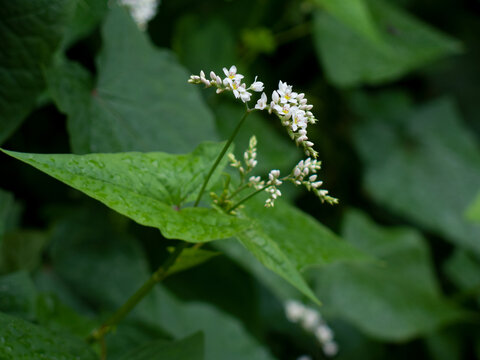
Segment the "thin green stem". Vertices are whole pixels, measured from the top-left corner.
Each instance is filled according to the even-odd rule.
[[[232,193],[227,197],[227,201],[229,199],[231,199],[245,189],[248,188],[249,184],[247,183],[245,184],[244,184],[239,187]]]
[[[183,242],[177,246],[167,259],[137,291],[111,316],[99,327],[93,330],[87,339],[88,342],[103,341],[106,334],[112,330],[152,289],[155,285],[163,280],[169,275],[168,272],[171,267],[179,257],[187,245],[187,242]],[[247,107],[247,110],[243,116],[214,163],[207,176],[203,184],[199,194],[193,206],[197,207],[209,181],[213,173],[233,141],[248,115],[250,111]],[[197,244],[196,248],[202,246]]]
[[[194,207],[198,206],[201,199],[210,179],[218,165],[227,151],[245,120],[250,112],[248,109],[247,110],[241,119],[225,145],[215,161],[206,177],[201,189],[195,202]]]
[[[137,291],[110,317],[98,328],[94,329],[88,337],[87,341],[92,342],[102,340],[106,334],[110,331],[135,307],[151,290],[157,283],[165,279],[168,275],[168,271],[178,258],[187,245],[187,242],[183,242],[175,248],[174,252],[171,253],[167,259]]]
[[[234,205],[227,210],[227,213],[229,213],[236,209],[237,208],[242,204],[247,201],[254,196],[264,190],[271,185],[266,185],[261,188],[253,192],[242,199]]]

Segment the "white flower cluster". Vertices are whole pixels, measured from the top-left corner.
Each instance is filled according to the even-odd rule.
[[[293,92],[292,87],[285,82],[279,81],[278,89],[272,92],[272,99],[267,106],[268,100],[266,94],[263,93],[254,108],[261,110],[265,109],[272,113],[276,114],[280,118],[282,125],[286,127],[289,134],[295,141],[297,145],[302,145],[307,156],[317,157],[318,153],[313,148],[314,144],[307,138],[307,125],[316,123],[317,121],[312,112],[313,105],[309,105],[304,93],[299,93]]]
[[[323,183],[322,181],[317,181],[317,176],[316,172],[321,169],[321,162],[315,159],[308,158],[305,160],[301,160],[294,168],[291,174],[287,179],[291,181],[296,185],[302,185],[306,187],[308,191],[313,191],[316,195],[322,202],[327,202],[332,205],[338,204],[338,199],[335,198],[328,195],[328,191],[320,188]]]
[[[242,163],[236,159],[233,153],[228,153],[228,157],[230,161],[230,165],[235,168],[237,168],[242,178],[247,174],[252,171],[255,166],[257,165],[258,161],[256,160],[257,152],[256,146],[258,142],[254,134],[249,141],[249,145],[243,156],[245,166],[242,166]]]
[[[145,30],[149,21],[156,15],[159,3],[159,0],[118,0],[119,4],[127,7],[137,25],[141,30]]]
[[[266,200],[265,205],[265,207],[273,207],[274,205],[274,201],[279,197],[282,195],[278,188],[282,183],[281,179],[279,181],[280,171],[278,170],[271,170],[268,176],[269,178],[266,185],[269,186],[265,189],[270,195],[270,197]]]
[[[326,356],[335,356],[338,352],[338,346],[334,339],[333,331],[322,318],[319,312],[306,306],[298,301],[292,300],[286,302],[285,307],[286,316],[288,320],[294,323],[300,323],[304,330],[313,334],[321,346],[323,351]]]
[[[235,64],[228,69],[222,68],[225,75],[223,79],[212,71],[208,80],[203,70],[198,75],[191,75],[188,82],[194,84],[203,84],[207,87],[217,87],[216,92],[232,91],[235,97],[245,103],[248,111],[254,110],[248,108],[248,104],[252,95],[251,91],[262,93],[255,106],[255,110],[265,110],[278,116],[290,136],[297,144],[302,146],[308,158],[298,163],[289,175],[281,178],[279,169],[270,171],[267,182],[263,180],[258,176],[251,176],[245,186],[249,186],[259,190],[263,189],[270,195],[265,204],[266,207],[273,207],[276,199],[282,195],[278,187],[285,181],[289,181],[297,185],[304,185],[309,191],[313,191],[324,203],[337,204],[338,200],[327,195],[329,191],[320,189],[322,182],[317,180],[316,172],[320,169],[320,162],[316,160],[318,153],[313,148],[314,144],[307,137],[307,125],[318,122],[311,111],[313,106],[309,104],[303,93],[297,93],[292,90],[292,86],[279,80],[278,89],[273,91],[271,102],[263,91],[264,87],[262,82],[255,80],[249,87],[243,82],[244,76],[238,73]],[[231,154],[229,154],[231,165],[239,170],[241,178],[241,189],[244,189],[245,176],[257,165],[256,154],[256,138],[252,137],[248,148],[244,155],[245,167]]]
[[[222,68],[225,75],[223,79],[212,71],[210,73],[210,80],[206,78],[205,74],[202,69],[199,76],[195,75],[190,75],[189,83],[198,84],[203,84],[207,87],[217,86],[216,92],[220,93],[224,91],[232,91],[235,97],[246,103],[250,101],[252,93],[248,92],[251,90],[257,92],[263,91],[264,87],[262,82],[258,81],[256,76],[253,83],[247,88],[246,84],[242,82],[244,76],[237,73],[237,69],[235,65],[231,65],[230,69]]]
[[[335,198],[328,195],[328,191],[320,188],[323,183],[322,181],[317,181],[317,176],[316,172],[321,168],[321,162],[315,159],[308,158],[300,161],[293,169],[291,173],[287,176],[280,178],[280,170],[271,170],[268,176],[268,181],[266,182],[259,176],[250,176],[248,185],[258,190],[263,188],[269,194],[269,198],[265,202],[265,207],[273,207],[276,199],[281,196],[281,192],[278,188],[284,181],[289,181],[297,185],[304,185],[309,191],[313,191],[317,197],[319,197],[322,202],[327,202],[332,205],[338,203],[338,199]],[[232,166],[238,168],[242,176],[245,172],[239,161],[234,158],[233,155],[229,155]],[[249,154],[247,149],[245,153],[245,163],[252,160],[246,155]],[[253,167],[248,170],[253,170]]]
[[[308,139],[307,132],[307,125],[316,123],[317,121],[312,112],[313,105],[309,104],[304,93],[297,93],[292,90],[292,86],[279,80],[278,89],[272,92],[272,97],[271,101],[268,100],[267,95],[263,92],[264,86],[263,82],[257,80],[257,76],[249,87],[242,83],[243,75],[238,73],[235,65],[231,65],[230,69],[222,68],[225,75],[223,79],[212,71],[210,74],[210,79],[207,79],[205,74],[202,69],[199,75],[191,75],[188,81],[194,84],[203,84],[207,87],[217,87],[216,93],[220,93],[224,91],[233,91],[234,96],[245,103],[249,102],[252,94],[249,90],[262,93],[255,106],[256,110],[265,110],[276,115],[280,118],[282,125],[286,127],[289,135],[297,144],[302,146],[307,156],[317,158],[318,152],[313,148],[314,143]]]

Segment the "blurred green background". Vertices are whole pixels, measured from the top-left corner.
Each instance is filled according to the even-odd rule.
[[[189,152],[202,141],[226,139],[241,116],[244,108],[230,96],[187,85],[188,75],[235,65],[250,83],[258,74],[269,96],[281,79],[306,95],[319,122],[308,130],[323,163],[320,177],[331,194],[341,200],[338,206],[321,205],[313,194],[290,188],[285,197],[358,248],[381,260],[381,265],[336,263],[304,270],[323,306],[319,310],[332,328],[340,350],[335,359],[480,359],[480,120],[480,1],[382,0],[208,0],[162,0],[153,19],[142,32],[129,18],[112,16],[109,3],[98,0],[0,0],[0,146],[8,150],[44,153],[77,153],[135,151]],[[163,239],[157,230],[139,226],[46,175],[2,154],[0,160],[0,312],[40,325],[46,334],[69,333],[83,337],[109,312],[121,305],[165,258],[173,241]],[[326,358],[313,336],[285,319],[282,293],[298,295],[228,240],[215,247],[227,252],[198,267],[174,276],[159,287],[107,338],[109,359],[128,359],[124,355],[153,340],[179,340],[203,330],[204,346],[197,336],[186,339],[198,355],[205,346],[205,359],[295,359],[306,353],[314,359]],[[236,150],[240,155],[252,134],[257,135],[259,170],[279,169],[288,172],[303,155],[289,140],[278,120],[267,114],[253,114],[236,141]],[[76,353],[75,344],[66,346],[67,352]]]

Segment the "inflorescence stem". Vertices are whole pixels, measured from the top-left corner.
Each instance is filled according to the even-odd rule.
[[[230,213],[237,208],[242,204],[257,194],[261,192],[267,188],[271,186],[271,185],[268,184],[253,192],[242,199],[235,204],[227,210],[227,213]]]
[[[98,328],[92,331],[87,340],[89,342],[99,341],[121,321],[152,289],[155,285],[165,279],[169,274],[169,270],[187,245],[187,242],[181,242],[175,249],[166,260],[138,290],[110,317]]]
[[[247,110],[239,122],[237,126],[233,132],[222,150],[215,161],[206,177],[201,189],[195,202],[194,207],[198,206],[198,205],[205,190],[211,177],[215,170],[227,151],[245,120],[250,112],[251,111],[247,109]]]

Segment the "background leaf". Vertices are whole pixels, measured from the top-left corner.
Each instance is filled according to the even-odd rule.
[[[321,295],[325,303],[324,313],[349,320],[367,334],[376,338],[394,341],[405,341],[428,333],[447,324],[461,320],[468,315],[442,296],[433,271],[428,249],[423,238],[414,230],[398,228],[385,229],[378,226],[361,213],[350,211],[345,218],[342,233],[347,240],[361,249],[374,255],[382,260],[382,264],[375,263],[353,264],[334,264],[326,267],[318,272],[316,292]]]
[[[329,79],[335,86],[348,87],[364,84],[378,84],[388,81],[392,81],[409,72],[447,55],[457,53],[460,49],[459,43],[433,29],[409,15],[389,2],[380,0],[368,0],[368,7],[371,13],[370,18],[375,20],[375,27],[380,34],[381,41],[372,41],[372,27],[366,28],[366,13],[362,17],[362,24],[359,20],[358,13],[353,25],[346,27],[345,22],[352,23],[351,15],[340,11],[340,5],[336,6],[333,12],[343,23],[326,13],[318,11],[315,17],[314,32],[316,50]]]
[[[2,50],[0,54],[0,99],[0,144],[4,142],[17,128],[34,107],[37,98],[45,87],[42,70],[49,65],[54,53],[62,38],[66,22],[72,7],[73,1],[53,0],[19,0],[14,2],[2,1],[0,8],[0,39],[2,39]]]
[[[165,341],[157,341],[145,345],[122,358],[124,360],[204,360],[204,341],[202,333],[196,333],[196,334],[181,340],[170,343],[165,343]]]
[[[14,229],[17,225],[19,218],[21,208],[19,203],[15,201],[13,194],[0,189],[0,244],[2,243],[2,239],[4,234]]]
[[[369,9],[367,1],[363,0],[348,0],[344,1],[326,0],[317,0],[317,2],[324,10],[350,28],[375,44],[380,45],[381,40],[380,35],[375,22]]]
[[[68,22],[68,26],[66,29],[62,44],[62,48],[67,48],[73,44],[78,40],[88,35],[101,21],[107,12],[108,7],[107,0],[79,0],[74,1],[75,5]]]
[[[444,265],[444,269],[449,279],[461,290],[457,295],[457,299],[463,301],[469,300],[470,298],[474,298],[480,305],[480,262],[477,256],[474,255],[462,250],[456,250]]]
[[[478,193],[474,200],[469,206],[466,213],[467,219],[479,222],[480,220],[480,193]]]
[[[29,320],[33,320],[35,316],[35,305],[37,293],[34,284],[26,272],[16,272],[0,277],[0,311],[6,313]]]
[[[6,273],[21,270],[34,271],[41,263],[41,255],[47,243],[47,238],[45,232],[30,230],[23,230],[8,234],[4,237],[3,241],[0,245],[0,273]]]
[[[103,48],[97,60],[97,78],[94,82],[88,73],[77,65],[61,64],[47,73],[50,92],[60,110],[68,115],[68,129],[70,134],[72,148],[75,153],[138,151],[166,151],[172,153],[180,153],[190,151],[203,140],[216,140],[216,134],[211,113],[203,104],[195,87],[187,83],[189,75],[176,61],[171,52],[155,48],[138,28],[123,8],[113,7],[106,18],[102,30]]]
[[[477,191],[480,180],[480,152],[474,137],[462,126],[460,117],[452,102],[447,99],[440,99],[426,105],[417,110],[405,110],[396,106],[400,102],[392,101],[383,114],[367,113],[359,111],[364,121],[355,128],[354,142],[366,167],[364,186],[373,199],[387,208],[460,245],[475,251],[480,252],[480,225],[467,222],[463,216],[464,211]],[[369,109],[374,109],[378,100],[382,101],[383,97],[376,99],[363,98]],[[450,191],[452,184],[461,184],[454,191]]]

